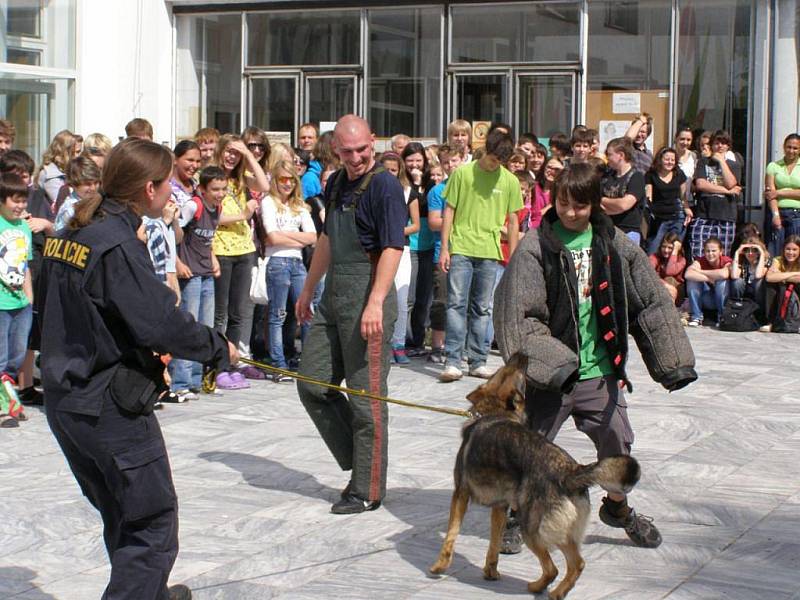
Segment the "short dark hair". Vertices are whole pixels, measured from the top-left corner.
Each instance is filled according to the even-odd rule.
[[[724,250],[724,246],[722,242],[718,237],[714,236],[711,236],[707,238],[703,244],[703,246],[704,250],[706,246],[710,243],[716,244],[720,249],[720,250]]]
[[[588,144],[591,146],[594,140],[594,135],[590,129],[584,128],[574,130],[570,142],[571,147],[578,143],[583,143]]]
[[[561,132],[557,132],[550,137],[549,142],[550,147],[558,150],[561,154],[565,155],[569,154],[570,150],[569,140],[565,134]]]
[[[227,177],[223,169],[217,166],[208,166],[201,171],[199,177],[199,185],[205,189],[213,180],[218,180],[227,181]]]
[[[712,144],[716,142],[720,142],[732,147],[732,139],[729,133],[725,130],[720,129],[715,131],[710,138],[709,143]]]
[[[514,144],[511,135],[500,129],[495,129],[487,135],[485,147],[486,153],[490,154],[503,163],[507,162],[514,150]]]
[[[24,182],[20,176],[14,173],[4,173],[0,179],[0,202],[5,203],[8,198],[15,196],[23,196],[27,198],[29,192],[28,187]]]
[[[599,207],[603,194],[602,184],[600,175],[595,167],[588,163],[572,163],[560,173],[554,182],[551,196],[553,204],[563,195],[580,205],[592,205],[593,209]]]
[[[539,140],[537,136],[530,132],[526,132],[519,135],[517,142],[517,146],[521,145],[525,143],[539,144]]]
[[[182,156],[191,150],[200,150],[199,146],[194,140],[186,139],[181,141],[173,148],[173,153],[177,159]]]
[[[0,174],[11,173],[17,171],[23,171],[32,176],[35,166],[33,159],[24,151],[17,149],[13,149],[8,151],[0,157]]]

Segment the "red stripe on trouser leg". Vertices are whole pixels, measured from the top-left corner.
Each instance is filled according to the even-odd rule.
[[[370,405],[373,421],[373,443],[369,495],[369,501],[375,501],[380,499],[380,485],[382,474],[382,419],[380,401],[376,400],[370,400]],[[369,385],[371,393],[381,395],[382,345],[382,334],[378,333],[370,336],[368,340],[368,357]]]

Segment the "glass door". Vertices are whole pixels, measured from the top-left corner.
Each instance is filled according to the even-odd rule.
[[[478,121],[497,121],[508,122],[510,115],[510,103],[508,77],[508,72],[492,73],[478,73],[474,72],[462,73],[453,74],[453,116],[451,120],[458,118],[471,122]]]
[[[574,73],[517,73],[516,78],[516,123],[518,133],[533,132],[540,138],[549,139],[556,131],[569,135],[574,125],[576,116],[576,106],[575,77]]]
[[[315,75],[305,75],[305,97],[303,122],[311,122],[320,123],[324,121],[336,122],[343,115],[357,112],[357,106],[356,102],[358,97],[357,89],[358,79],[356,75]]]
[[[293,141],[298,123],[300,101],[300,73],[288,75],[262,76],[257,76],[249,78],[249,120],[247,124],[255,126],[269,132],[279,132],[288,133]]]

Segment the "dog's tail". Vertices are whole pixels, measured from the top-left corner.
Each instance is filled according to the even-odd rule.
[[[606,458],[598,462],[587,465],[580,465],[577,470],[568,476],[565,482],[570,491],[575,492],[593,485],[598,485],[611,493],[628,493],[640,479],[640,468],[638,462],[631,456],[619,455]]]

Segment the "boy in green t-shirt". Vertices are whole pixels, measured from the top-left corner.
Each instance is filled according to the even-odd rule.
[[[628,352],[628,333],[633,335],[650,375],[671,392],[696,380],[693,352],[671,300],[644,253],[616,227],[601,209],[602,188],[598,174],[589,163],[572,164],[555,180],[552,194],[554,209],[546,213],[539,228],[526,234],[510,261],[495,295],[494,320],[497,341],[505,359],[519,351],[528,356],[526,406],[529,427],[553,441],[564,422],[571,417],[579,430],[587,434],[596,446],[598,460],[615,455],[629,455],[634,439],[622,388],[632,389],[625,368]],[[625,494],[608,491],[600,510],[600,520],[613,527],[624,528],[629,538],[638,546],[654,548],[661,543],[661,535],[651,519],[629,508]],[[504,538],[503,551],[514,552],[519,546],[518,526],[513,518]]]
[[[510,134],[496,128],[487,135],[484,157],[456,169],[450,176],[443,194],[447,203],[443,218],[439,264],[440,269],[447,274],[448,284],[445,349],[446,364],[439,378],[444,382],[456,381],[463,376],[460,366],[466,343],[469,375],[488,379],[493,373],[486,365],[489,345],[486,341],[488,325],[491,318],[491,302],[498,262],[502,259],[500,232],[507,220],[509,254],[513,254],[518,241],[519,227],[517,213],[523,206],[520,185],[516,177],[502,166],[514,152],[514,144]]]
[[[5,174],[0,181],[0,379],[15,381],[25,356],[32,320],[32,287],[28,263],[32,256],[32,233],[24,219],[27,214],[28,187],[17,174]],[[15,393],[10,385],[4,385],[4,392],[0,392],[0,426],[6,427],[16,425],[16,421],[25,419]]]

